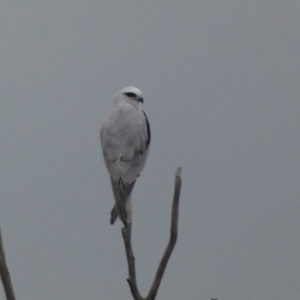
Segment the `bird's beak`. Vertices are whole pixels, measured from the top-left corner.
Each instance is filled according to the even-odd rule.
[[[139,100],[139,102],[144,103],[144,101],[143,97],[140,97]]]

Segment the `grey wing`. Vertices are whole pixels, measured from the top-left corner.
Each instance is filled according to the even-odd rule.
[[[137,178],[142,170],[145,164],[148,154],[149,148],[143,153],[139,153],[134,155],[132,160],[125,161],[120,159],[119,163],[119,167],[120,175],[116,181],[111,175],[111,183],[116,204],[113,208],[111,212],[111,216],[110,223],[114,224],[119,214],[119,209],[116,207],[125,207],[129,197],[131,193]],[[107,168],[111,170],[108,172],[116,174],[116,170],[115,166],[107,161]],[[121,220],[127,218],[125,214],[123,218],[121,215]],[[121,214],[125,212],[121,212]]]
[[[120,164],[121,176],[125,183],[130,183],[136,180],[136,179],[140,174],[144,167],[149,153],[149,148],[151,140],[151,135],[150,126],[146,115],[144,111],[142,111],[142,116],[143,124],[142,129],[140,133],[140,146],[134,154],[132,159],[126,160],[120,160]]]

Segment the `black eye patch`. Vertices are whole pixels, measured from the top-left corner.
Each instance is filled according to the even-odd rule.
[[[136,94],[132,92],[125,92],[124,94],[128,97],[132,98],[136,98]]]

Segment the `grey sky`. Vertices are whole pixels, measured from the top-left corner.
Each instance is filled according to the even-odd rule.
[[[168,239],[171,203],[175,168],[180,165],[183,169],[183,183],[180,210],[178,242],[167,268],[157,299],[191,300],[217,298],[221,300],[298,299],[300,295],[300,183],[300,55],[300,2],[272,0],[136,1],[88,1],[2,0],[0,10],[0,121],[1,189],[0,218],[7,258],[17,298],[34,300],[73,299],[132,299],[126,281],[127,269],[119,222],[113,227],[108,223],[113,200],[109,177],[102,160],[99,137],[100,124],[113,102],[114,94],[124,86],[133,85],[142,90],[145,102],[144,107],[152,128],[152,143],[147,164],[133,191],[133,245],[136,258],[138,281],[142,295],[147,293]],[[1,288],[0,299],[5,299]]]

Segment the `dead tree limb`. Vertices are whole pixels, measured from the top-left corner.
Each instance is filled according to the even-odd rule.
[[[175,246],[177,240],[178,228],[178,222],[179,202],[181,187],[181,169],[180,167],[176,169],[175,180],[175,187],[173,200],[172,211],[171,223],[170,236],[169,242],[163,255],[157,270],[153,283],[151,287],[148,296],[143,299],[139,292],[136,279],[135,262],[135,258],[133,254],[131,243],[131,224],[123,228],[122,231],[128,266],[129,277],[127,280],[134,300],[154,300],[156,296],[165,270],[170,257]]]
[[[131,243],[131,223],[126,226],[122,228],[122,234],[124,241],[125,248],[128,265],[129,278],[127,279],[131,292],[132,295],[135,300],[143,300],[143,299],[140,294],[138,289],[136,279],[135,262],[135,258],[133,254]]]
[[[13,288],[10,277],[9,271],[7,267],[6,262],[4,248],[2,239],[1,228],[0,229],[0,273],[2,282],[6,297],[7,300],[15,300],[15,298]]]
[[[163,275],[169,259],[175,246],[177,240],[178,228],[178,220],[179,204],[179,200],[181,188],[181,168],[178,168],[175,175],[175,186],[172,210],[171,226],[170,233],[170,239],[162,258],[160,263],[151,288],[147,297],[146,296],[146,300],[151,300],[155,299],[156,295],[162,279]]]

